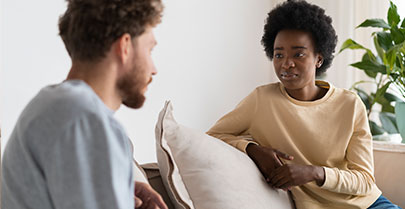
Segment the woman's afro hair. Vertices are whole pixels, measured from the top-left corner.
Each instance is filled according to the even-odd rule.
[[[272,60],[274,53],[274,41],[279,31],[287,29],[294,30],[302,30],[311,33],[315,44],[314,48],[316,53],[320,53],[323,57],[323,65],[317,69],[316,75],[319,75],[325,72],[330,66],[334,57],[333,54],[335,51],[337,40],[337,36],[332,24],[332,19],[325,14],[325,10],[316,5],[310,4],[303,0],[290,0],[278,5],[272,10],[268,14],[264,28],[264,34],[261,41],[267,56]]]

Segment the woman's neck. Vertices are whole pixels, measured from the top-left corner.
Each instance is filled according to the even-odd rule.
[[[326,94],[328,90],[315,85],[316,84],[299,89],[285,89],[288,94],[288,95],[297,100],[302,101],[313,101],[317,100],[321,98]]]

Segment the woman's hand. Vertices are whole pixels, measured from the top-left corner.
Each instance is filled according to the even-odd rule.
[[[252,143],[251,143],[247,146],[246,151],[248,155],[255,163],[259,169],[266,180],[268,182],[270,181],[269,177],[272,172],[277,168],[282,166],[283,164],[281,160],[279,159],[282,158],[288,160],[293,160],[293,157],[289,155],[272,148],[260,146]]]
[[[316,181],[317,185],[320,186],[324,184],[325,178],[325,172],[323,168],[319,166],[307,165],[290,164],[286,164],[281,166],[277,168],[270,174],[269,179],[269,183],[272,187],[276,188],[283,189],[289,188],[293,186],[299,186],[307,183],[312,181]]]

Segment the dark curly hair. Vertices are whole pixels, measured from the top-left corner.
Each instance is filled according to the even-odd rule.
[[[67,11],[59,18],[59,34],[63,41],[70,56],[73,60],[88,61],[95,61],[105,57],[106,52],[109,50],[113,42],[126,33],[130,34],[133,39],[144,32],[147,26],[154,26],[160,22],[163,6],[160,0],[67,0]]]
[[[279,31],[286,29],[293,29],[306,31],[311,33],[314,39],[315,47],[315,53],[320,53],[323,57],[323,65],[317,69],[316,76],[320,75],[326,71],[330,66],[334,57],[333,55],[337,42],[337,36],[332,24],[332,19],[326,15],[324,10],[318,6],[308,3],[302,0],[290,0],[278,5],[268,13],[268,15],[264,29],[264,34],[261,41],[267,56],[272,60],[274,53],[274,41]]]

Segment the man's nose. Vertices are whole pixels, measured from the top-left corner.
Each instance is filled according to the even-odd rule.
[[[152,66],[151,73],[152,75],[156,75],[157,74],[157,70],[154,64]]]

